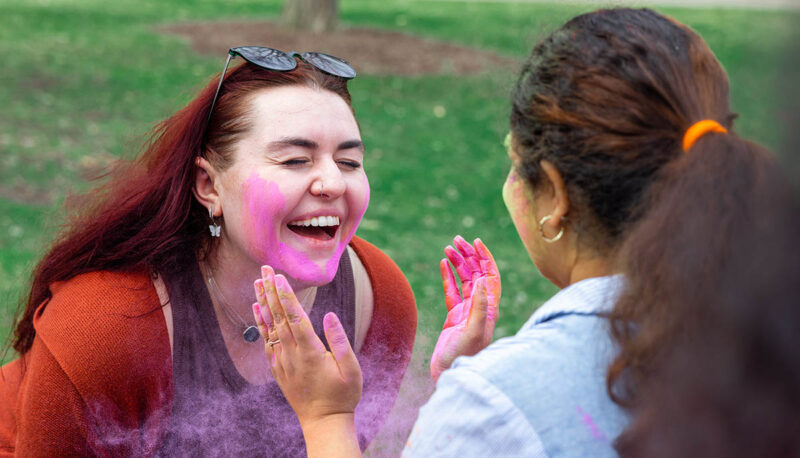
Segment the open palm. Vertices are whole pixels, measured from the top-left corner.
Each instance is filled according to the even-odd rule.
[[[458,235],[454,240],[455,248],[449,246],[445,248],[446,259],[442,259],[440,265],[446,306],[448,311],[444,326],[435,347],[431,362],[431,374],[435,381],[445,369],[450,367],[457,356],[473,356],[491,343],[493,333],[499,313],[499,302],[501,295],[501,284],[499,272],[492,255],[480,239],[476,239],[473,246]],[[453,264],[462,286],[460,292],[454,275],[447,261]]]

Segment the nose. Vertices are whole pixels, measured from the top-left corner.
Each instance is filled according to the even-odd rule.
[[[334,160],[326,161],[318,164],[315,179],[312,183],[310,191],[313,195],[333,199],[342,195],[346,189],[346,183],[341,171]]]

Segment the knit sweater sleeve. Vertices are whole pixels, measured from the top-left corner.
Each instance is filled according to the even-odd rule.
[[[17,423],[16,452],[20,456],[118,455],[131,456],[148,456],[154,454],[165,432],[171,406],[172,387],[170,347],[160,303],[147,275],[96,272],[76,277],[66,282],[51,286],[52,299],[38,308],[34,320],[36,335],[34,345],[25,356],[27,364],[17,397]]]
[[[408,366],[413,348],[417,322],[417,311],[413,293],[404,275],[393,261],[375,246],[355,236],[350,244],[366,268],[373,290],[374,304],[372,319],[363,345],[357,356],[361,365],[364,382],[361,401],[356,411],[356,425],[362,450],[373,439],[388,416],[397,397],[402,380]]]
[[[91,456],[102,455],[99,450],[93,451],[89,441],[90,419],[87,413],[87,408],[75,386],[60,367],[58,363],[40,338],[36,338],[26,357],[26,372],[19,392],[16,431],[15,456],[38,457],[63,456]]]

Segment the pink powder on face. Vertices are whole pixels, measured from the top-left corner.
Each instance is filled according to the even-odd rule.
[[[331,280],[335,275],[338,265],[340,257],[355,234],[360,223],[368,207],[370,198],[370,187],[366,175],[363,175],[363,183],[365,187],[365,200],[364,205],[360,212],[356,215],[355,222],[349,232],[338,246],[335,255],[327,262],[326,271],[330,276]]]
[[[249,212],[245,217],[245,229],[248,247],[256,256],[259,261],[283,272],[291,278],[304,283],[320,285],[330,282],[336,273],[341,256],[355,233],[369,203],[369,186],[365,175],[366,197],[364,206],[354,219],[355,223],[348,234],[338,245],[330,259],[322,267],[310,259],[308,255],[280,241],[280,229],[286,215],[285,198],[276,182],[268,181],[253,173],[243,185],[243,199]]]

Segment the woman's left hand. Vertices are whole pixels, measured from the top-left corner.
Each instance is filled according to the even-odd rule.
[[[254,314],[262,335],[266,342],[265,349],[272,374],[299,419],[308,443],[310,434],[320,436],[333,432],[337,424],[352,428],[353,438],[355,434],[352,424],[355,409],[361,397],[362,383],[361,369],[338,317],[333,313],[328,313],[324,318],[324,333],[331,351],[328,351],[314,332],[312,324],[293,292],[285,277],[275,274],[271,267],[265,265],[262,269],[262,278],[255,282],[257,303],[253,305]],[[309,443],[309,454],[314,449]],[[320,432],[326,428],[328,432]]]
[[[454,240],[455,249],[450,246],[446,247],[445,252],[447,259],[441,259],[440,268],[444,290],[445,302],[448,312],[442,331],[437,341],[431,361],[431,374],[434,380],[438,380],[439,375],[451,366],[457,356],[470,356],[476,354],[491,343],[494,328],[499,315],[499,303],[501,295],[501,284],[499,271],[492,255],[480,239],[476,239],[473,246],[458,235]],[[460,293],[454,276],[448,264],[448,260],[453,264],[460,279],[463,293]]]

